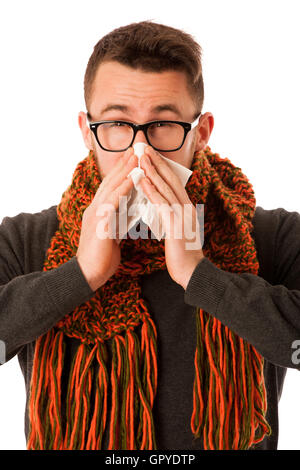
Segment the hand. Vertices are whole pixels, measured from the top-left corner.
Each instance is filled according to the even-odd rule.
[[[146,195],[153,204],[157,204],[157,208],[161,215],[162,222],[166,233],[165,242],[165,256],[167,269],[172,279],[186,289],[187,285],[196,266],[204,257],[200,241],[200,229],[196,209],[189,198],[185,189],[177,176],[171,169],[165,160],[163,160],[155,150],[149,146],[145,148],[145,153],[141,158],[141,168],[145,171],[146,177],[142,178],[140,182],[142,188]]]
[[[95,291],[107,281],[116,271],[120,263],[121,258],[120,247],[116,239],[107,236],[110,232],[112,217],[116,217],[116,213],[119,206],[119,197],[128,195],[133,187],[133,183],[132,179],[126,177],[130,172],[138,163],[138,159],[133,153],[133,149],[130,147],[120,159],[118,163],[108,175],[104,177],[91,203],[85,210],[83,214],[81,231],[78,249],[76,255],[80,266],[84,275],[92,290]],[[101,208],[105,210],[105,216],[101,214]]]

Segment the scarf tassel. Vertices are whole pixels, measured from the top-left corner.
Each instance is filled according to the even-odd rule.
[[[196,315],[197,335],[197,344],[195,354],[195,376],[193,394],[193,413],[191,419],[191,428],[195,439],[203,437],[204,449],[209,450],[248,449],[264,439],[265,435],[270,435],[271,430],[266,420],[267,403],[263,377],[263,360],[257,353],[253,347],[244,341],[227,328],[222,326],[218,320],[201,309],[197,309]]]
[[[144,449],[151,450],[156,449],[156,445],[152,410],[157,388],[157,355],[155,326],[151,319],[145,316],[141,328],[141,341],[131,326],[122,337],[119,333],[112,338],[112,351],[110,381],[108,369],[108,353],[104,343],[97,342],[91,347],[85,343],[81,343],[73,359],[69,377],[65,414],[61,408],[61,382],[65,348],[63,340],[64,332],[51,330],[36,341],[35,358],[31,382],[31,397],[29,410],[30,428],[27,449],[88,450],[101,449],[105,430],[109,433],[108,449]],[[93,361],[97,362],[98,368],[95,379],[95,395],[91,404],[91,394],[93,379]],[[110,424],[108,428],[108,395],[111,389]]]

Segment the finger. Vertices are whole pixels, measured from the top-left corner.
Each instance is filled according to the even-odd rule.
[[[117,176],[120,176],[120,172],[125,168],[133,154],[133,150],[132,147],[131,147],[126,150],[126,151],[122,157],[120,157],[118,161],[111,171],[106,175],[101,183],[102,188],[104,189],[107,185],[109,185],[112,180]]]
[[[184,187],[179,178],[168,164],[150,145],[145,148],[145,153],[149,158],[152,164],[155,168],[158,173],[166,182],[170,186],[177,198],[182,204],[191,202],[190,201]]]
[[[179,202],[177,197],[173,190],[170,186],[159,174],[147,155],[143,155],[143,168],[145,171],[147,176],[154,185],[163,198],[170,204],[176,204]]]
[[[127,196],[130,192],[134,185],[133,180],[130,178],[125,178],[123,182],[112,192],[111,197],[114,204],[117,209],[119,206],[119,198],[122,196]]]
[[[193,224],[197,218],[196,212],[195,208],[191,202],[187,204],[180,204],[178,201],[174,202],[170,205],[167,199],[163,197],[157,189],[147,177],[141,179],[140,183],[143,190],[151,203],[158,205],[158,209],[163,213],[168,213],[168,210],[172,212],[174,218],[174,222],[178,223],[179,221],[183,223],[188,223],[190,226],[192,221]],[[187,208],[186,215],[185,212],[185,208]],[[162,206],[160,210],[159,206]]]
[[[110,193],[109,197],[102,203],[98,203],[96,214],[99,218],[99,222],[97,225],[100,234],[102,233],[109,234],[109,238],[113,238],[120,244],[119,234],[115,230],[116,217],[118,217],[118,210],[122,201],[122,205],[125,202],[120,198],[125,197],[126,204],[125,208],[127,208],[127,197],[134,185],[132,178],[126,178],[114,191]],[[124,210],[124,206],[121,206],[121,210]]]
[[[167,210],[172,210],[170,205],[167,199],[162,196],[161,194],[148,178],[149,177],[143,177],[140,181],[139,185],[140,184],[142,189],[152,204],[156,204],[158,209],[158,210],[163,211],[167,206]],[[177,203],[178,205],[178,200]]]
[[[142,178],[141,182],[141,186],[144,192],[152,204],[154,204],[158,213],[160,214],[163,226],[166,232],[166,238],[173,237],[174,231],[174,226],[176,218],[175,212],[173,206],[171,207],[166,199],[159,193],[154,185],[150,181],[147,177],[146,178]]]
[[[112,175],[110,174],[106,177],[110,176],[102,187],[103,188],[99,188],[99,194],[97,195],[97,199],[104,199],[117,188],[122,184],[125,179],[127,179],[128,174],[136,167],[138,163],[138,159],[135,155],[131,154],[127,160],[127,161],[123,166],[118,168]],[[131,181],[133,179],[129,178]]]
[[[97,201],[97,208],[96,215],[98,215],[104,211],[107,211],[108,214],[112,214],[112,213],[117,211],[119,207],[122,195],[127,197],[133,187],[133,182],[131,178],[126,178],[116,189],[116,190],[110,193],[109,197],[102,201],[101,200]]]

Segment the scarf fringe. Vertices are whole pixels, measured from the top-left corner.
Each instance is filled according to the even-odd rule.
[[[152,409],[157,388],[157,354],[155,325],[150,317],[145,317],[140,331],[141,341],[131,327],[124,335],[117,334],[112,338],[111,347],[112,352],[110,374],[108,370],[109,357],[106,344],[97,342],[93,347],[81,342],[73,359],[69,378],[65,414],[63,418],[61,407],[61,382],[64,359],[64,332],[51,330],[37,341],[36,350],[37,360],[32,375],[31,390],[32,398],[29,411],[31,425],[27,449],[97,450],[102,448],[104,432],[109,432],[108,450],[154,450],[156,446]],[[197,331],[197,345],[195,355],[195,377],[193,395],[193,413],[191,419],[191,428],[195,439],[202,437],[205,450],[249,449],[272,432],[265,418],[267,405],[263,376],[263,360],[253,347],[244,341],[203,310],[197,309],[196,319]],[[93,361],[97,362],[96,382],[94,402],[90,404],[93,376]],[[108,400],[109,388],[111,395],[110,424],[108,429]]]
[[[197,327],[197,345],[195,355],[195,377],[193,395],[193,413],[191,419],[191,428],[195,439],[203,437],[204,449],[209,450],[249,449],[254,445],[263,440],[265,436],[271,434],[271,430],[266,420],[267,401],[263,373],[263,359],[259,356],[254,348],[236,335],[219,321],[201,309],[197,309],[196,319]]]
[[[47,449],[60,450],[97,450],[102,448],[105,429],[109,432],[108,450],[125,449],[130,450],[141,449],[154,450],[156,446],[152,409],[157,389],[157,362],[156,329],[152,319],[144,317],[141,329],[141,341],[130,327],[122,337],[119,333],[112,338],[112,354],[110,380],[108,369],[109,358],[107,349],[104,343],[97,342],[93,347],[85,343],[80,344],[74,357],[69,377],[65,415],[64,417],[61,407],[61,382],[64,358],[63,332],[51,330],[37,340],[35,353],[36,357],[32,374],[29,414],[31,423],[27,445],[28,450],[43,450]],[[97,362],[96,387],[93,405],[91,399],[94,360]],[[108,394],[111,386],[111,397],[110,425],[108,430]]]

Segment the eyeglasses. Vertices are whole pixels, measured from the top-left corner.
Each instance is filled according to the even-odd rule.
[[[119,120],[107,120],[96,122],[91,122],[89,126],[95,137],[98,144],[103,150],[113,152],[121,152],[127,150],[133,143],[136,135],[139,130],[143,131],[149,145],[153,147],[156,151],[167,152],[171,152],[179,150],[183,145],[187,135],[191,130],[197,126],[201,112],[193,123],[169,120],[153,121],[140,125],[125,121]]]

